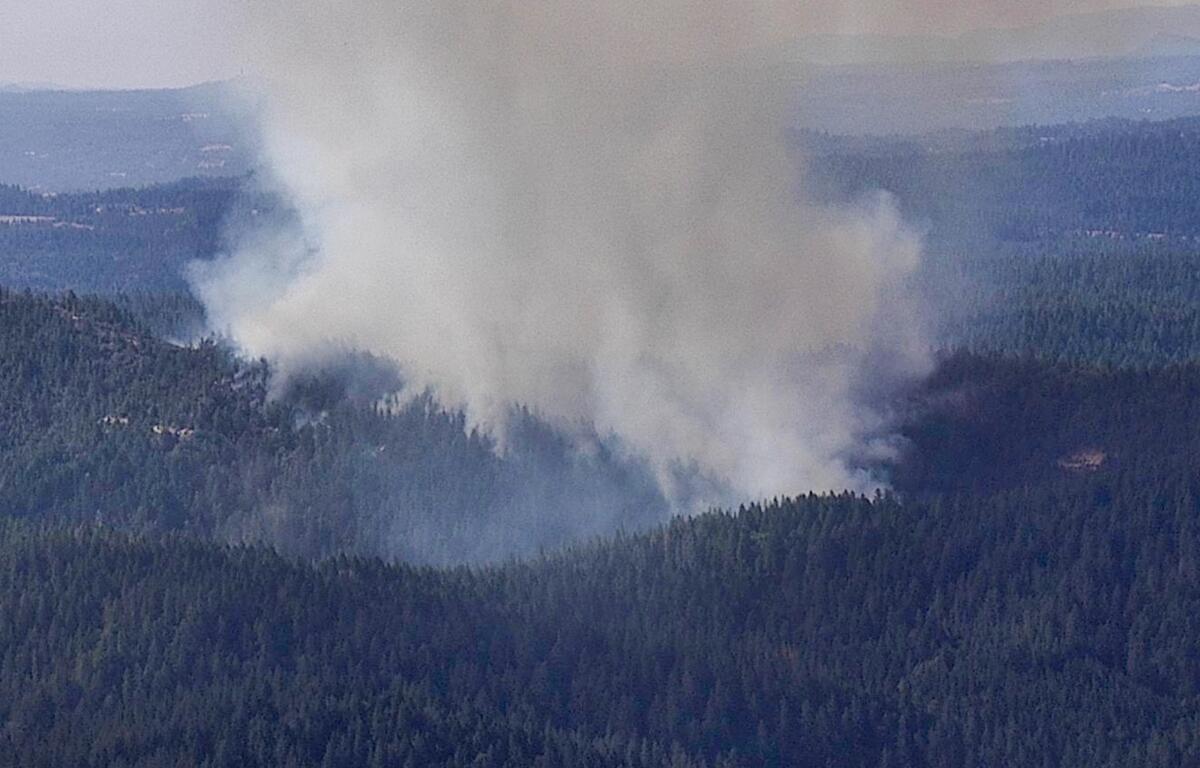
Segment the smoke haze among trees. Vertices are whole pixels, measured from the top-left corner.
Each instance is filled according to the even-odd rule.
[[[1196,8],[1080,16],[1007,32],[901,40],[936,57],[959,50],[1123,50],[1150,41],[1135,57],[977,65],[794,66],[796,13],[826,14],[803,38],[810,54],[870,43],[836,34],[925,23],[938,33],[1053,14],[1055,3],[816,3],[614,3],[283,4],[269,0],[221,18],[264,46],[257,64],[274,73],[258,140],[227,115],[180,112],[182,93],[0,93],[0,182],[0,246],[0,766],[321,766],[753,768],[1190,765],[1200,763],[1200,589],[1200,72],[1186,25]],[[7,44],[33,4],[0,28],[0,74],[19,47]],[[112,76],[159,42],[97,66],[95,78]],[[882,43],[866,53],[908,61]],[[1170,17],[1173,36],[1147,32]]]

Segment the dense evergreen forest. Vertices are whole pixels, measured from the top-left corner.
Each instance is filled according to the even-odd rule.
[[[144,331],[129,309],[102,299],[3,293],[0,507],[9,521],[0,526],[0,765],[567,765],[728,766],[1177,765],[1200,759],[1200,648],[1196,648],[1200,365],[1140,369],[1062,365],[959,353],[944,358],[935,377],[903,398],[907,455],[892,470],[896,491],[876,497],[808,496],[665,523],[651,482],[634,467],[600,453],[586,462],[530,416],[523,448],[500,457],[458,417],[423,401],[404,408],[382,408],[375,393],[394,383],[387,365],[359,355],[296,382],[272,399],[264,364],[239,362],[214,343],[175,347]],[[522,552],[521,541],[553,546],[590,535],[580,520],[598,528],[652,529],[508,564],[437,571],[362,557],[374,552],[439,563]],[[539,477],[549,491],[533,500],[510,496]],[[598,509],[613,488],[625,504]]]
[[[1200,763],[1200,217],[1200,120],[1157,124],[1116,122],[893,140],[807,136],[825,197],[840,201],[887,189],[929,242],[924,281],[943,304],[937,372],[890,403],[903,451],[875,471],[891,480],[889,493],[789,497],[673,520],[647,467],[596,435],[585,452],[529,412],[514,411],[505,451],[427,397],[397,402],[398,374],[387,362],[349,351],[285,382],[200,335],[204,313],[187,292],[181,266],[217,252],[230,217],[270,215],[275,203],[228,179],[52,197],[1,187],[0,305],[0,766],[747,766],[1174,766]]]
[[[13,523],[0,526],[0,595],[6,620],[0,629],[0,765],[52,765],[773,766],[1178,766],[1200,760],[1197,495],[1188,480],[1149,488],[1139,482],[1105,494],[1102,481],[1087,480],[978,495],[949,495],[902,503],[895,498],[809,497],[676,522],[654,533],[569,551],[525,564],[480,571],[426,571],[346,558],[302,565],[267,551],[130,537],[101,526],[46,531]]]
[[[904,139],[851,138],[804,132],[796,139],[809,150],[809,183],[827,200],[846,201],[883,189],[893,195],[905,216],[926,238],[926,253],[922,275],[940,346],[1069,361],[1142,366],[1200,358],[1200,290],[1192,277],[1200,266],[1200,117],[1154,123],[1108,120],[1072,125],[1002,129],[983,133],[943,133]],[[135,294],[144,302],[164,292],[176,295],[174,319],[165,327],[163,313],[149,314],[155,331],[173,331],[187,339],[203,326],[202,312],[187,303],[187,264],[212,258],[225,248],[229,234],[262,217],[284,215],[277,200],[258,189],[252,177],[192,180],[145,188],[45,195],[0,185],[0,285],[18,289]]]
[[[525,554],[590,535],[665,519],[667,508],[646,468],[596,439],[586,456],[528,412],[514,412],[503,459],[488,438],[466,428],[462,415],[441,410],[428,397],[400,403],[379,400],[400,387],[396,372],[384,362],[360,355],[341,357],[271,394],[265,364],[240,361],[213,341],[179,347],[149,334],[132,312],[171,320],[177,304],[125,299],[126,308],[99,298],[52,297],[0,291],[0,513],[12,516],[94,522],[136,531],[179,531],[228,540],[265,539],[292,553],[313,556],[352,551],[439,562],[462,562]]]
[[[1142,366],[1200,358],[1200,284],[1194,278],[1200,268],[1200,119],[1190,118],[1159,123],[1108,120],[1085,124],[1000,130],[981,134],[948,133],[910,139],[854,139],[807,133],[798,139],[814,153],[809,175],[827,200],[845,201],[879,190],[889,191],[906,217],[926,236],[926,254],[922,275],[941,345],[1066,361]]]
[[[65,194],[38,194],[10,185],[0,185],[0,284],[13,288],[99,292],[155,292],[187,290],[184,268],[191,260],[211,258],[221,248],[221,235],[233,216],[253,216],[270,202],[259,195],[244,193],[241,179],[195,179],[154,187]]]

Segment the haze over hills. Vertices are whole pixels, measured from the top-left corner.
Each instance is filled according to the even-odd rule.
[[[1112,117],[1157,120],[1200,114],[1200,57],[1169,57],[1031,61],[997,64],[940,63],[913,65],[862,65],[811,69],[798,91],[797,122],[800,127],[843,134],[920,134],[941,130],[976,130],[1007,126],[1062,123]]]
[[[726,51],[757,31],[758,0],[401,4],[378,0],[255,0],[251,37],[280,69],[273,112],[249,113],[219,83],[179,90],[89,91],[0,86],[0,768],[1126,768],[1200,766],[1200,8],[1152,9],[1072,16],[1037,26],[943,38],[808,38],[805,50],[746,61]],[[441,362],[501,415],[490,422],[425,371]],[[725,460],[779,468],[765,484],[738,484]],[[295,342],[292,356],[244,343],[264,328]],[[916,9],[970,20],[978,7],[912,0]],[[689,69],[692,47],[726,67]],[[833,475],[804,472],[813,455],[832,461]],[[263,313],[283,297],[299,298],[270,324]],[[246,309],[241,336],[223,311]]]
[[[1007,125],[1068,122],[1108,116],[1163,119],[1200,113],[1200,6],[1141,8],[1066,16],[1025,28],[977,30],[955,37],[801,36],[772,58],[789,63],[780,76],[797,81],[797,119],[800,127],[843,133],[923,133],[941,128],[975,130]],[[0,83],[0,181],[39,191],[91,190],[169,182],[188,176],[240,175],[254,167],[257,151],[256,130],[244,100],[231,98],[226,84],[209,84],[181,89],[126,91],[67,90],[50,82]]]
[[[175,90],[113,91],[44,90],[24,85],[0,89],[0,180],[39,191],[90,190],[164,183],[191,176],[237,176],[251,168],[253,153],[253,132],[220,83]]]
[[[78,90],[56,84],[52,82],[7,82],[5,83],[0,83],[0,93],[21,93],[35,91],[61,91]]]
[[[1121,58],[1200,54],[1200,4],[1169,7],[1145,7],[1066,15],[1025,27],[974,30],[957,36],[813,35],[799,38],[792,47],[798,59],[821,65],[943,63],[1010,63],[1035,60],[1070,60],[1110,57]]]
[[[806,135],[811,186],[827,201],[846,203],[886,189],[900,212],[924,231],[925,257],[918,275],[936,323],[930,341],[940,347],[1066,363],[1138,369],[1200,360],[1200,287],[1196,280],[1200,231],[1200,117],[1160,123],[1118,121],[928,137],[916,141]],[[43,196],[0,186],[0,284],[16,289],[127,295],[119,301],[147,327],[171,340],[194,340],[205,333],[205,312],[187,293],[189,264],[218,257],[224,225],[247,226],[280,204],[231,180],[193,180],[143,189]],[[372,495],[303,493],[321,521],[367,519],[388,530],[389,512],[400,522],[415,514],[425,528],[435,504],[403,484],[393,486],[382,478],[413,454],[392,421],[372,413],[345,427],[321,421],[340,446],[324,457],[288,453],[285,462],[260,432],[237,440],[258,463],[281,462],[309,483],[315,475],[295,468],[325,461],[327,478],[368,477],[356,458],[384,446],[369,466],[379,468]],[[57,496],[43,498],[42,513],[77,517],[106,505],[81,501],[99,469],[91,464],[114,435],[54,442],[52,424],[40,421],[41,449],[26,453],[19,444],[7,461],[14,475],[7,488],[17,499],[39,494],[18,480],[52,455],[72,465],[56,473]],[[156,458],[148,425],[178,405],[144,396],[136,406],[100,398],[88,392],[174,392],[149,367],[139,384],[120,366],[105,379],[120,384],[58,381],[58,398],[76,397],[81,406],[60,427],[65,436],[110,415],[139,423],[143,444],[129,438],[122,451]],[[289,489],[258,490],[239,480],[247,499],[204,525],[217,530],[229,514],[246,528],[261,525],[261,506],[272,508],[276,521],[297,504]],[[295,407],[293,419],[267,415],[279,424],[334,418],[339,382],[307,385],[318,406]],[[51,310],[42,302],[14,313],[26,326],[61,322],[55,333],[69,337],[71,326],[63,318],[99,312],[94,303]],[[214,398],[236,367],[225,358],[197,355],[189,380],[212,383],[196,397]],[[208,499],[233,493],[214,486],[184,498],[168,497],[174,514],[200,527]],[[209,457],[200,448],[213,442],[183,442],[180,461],[208,461],[210,474],[239,472],[254,461],[226,465],[228,446]],[[311,536],[306,553],[330,552],[353,536],[296,522],[288,530]],[[29,366],[19,361],[47,347],[63,349],[64,341],[27,347],[21,335],[7,339],[14,383]],[[85,344],[75,363],[39,361],[38,371],[92,369],[105,347]],[[476,511],[501,518],[510,508],[480,501]],[[564,468],[560,445],[535,454]],[[195,413],[187,411],[179,424],[206,434]],[[233,408],[239,412],[259,406],[261,391]],[[138,503],[150,521],[161,520],[150,504]],[[642,520],[629,509],[608,519]],[[374,432],[367,444],[357,430],[365,424]],[[143,356],[155,348],[144,338],[137,346]],[[393,550],[362,543],[372,553],[387,554]],[[189,359],[178,349],[163,359]],[[372,404],[386,389],[359,400]],[[32,401],[17,414],[38,411]],[[441,548],[432,559],[452,558]]]

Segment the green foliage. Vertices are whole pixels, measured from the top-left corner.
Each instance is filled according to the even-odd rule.
[[[241,193],[239,179],[192,179],[172,184],[143,188],[39,196],[16,187],[0,186],[0,285],[43,290],[73,289],[82,292],[118,292],[179,291],[187,289],[183,268],[194,259],[209,259],[219,250],[224,225],[272,204],[265,197]]]
[[[271,398],[264,365],[240,363],[212,343],[180,348],[154,339],[119,306],[100,299],[4,293],[0,296],[0,384],[5,392],[0,428],[0,600],[0,765],[826,766],[1179,765],[1200,760],[1200,655],[1193,617],[1200,614],[1197,458],[1200,454],[1200,366],[1149,370],[1057,366],[959,354],[942,360],[937,376],[905,399],[907,456],[894,470],[899,496],[807,496],[702,516],[521,562],[473,570],[386,565],[363,552],[441,561],[521,551],[579,538],[571,519],[612,525],[595,506],[599,488],[625,487],[630,510],[654,508],[629,494],[629,468],[614,460],[582,466],[530,415],[512,435],[528,448],[501,458],[460,419],[423,401],[406,408],[379,408],[374,393],[395,383],[387,366],[361,356],[298,380]],[[530,484],[562,488],[556,508],[513,495]],[[274,548],[203,543],[209,538],[270,542]],[[317,562],[286,559],[285,554],[334,556]]]
[[[892,192],[905,216],[926,234],[927,256],[918,280],[935,315],[938,342],[945,346],[1063,361],[1141,367],[1200,359],[1200,183],[1200,120],[1194,118],[1160,123],[1105,121],[1080,125],[1012,129],[980,134],[928,137],[906,142],[854,140],[812,135],[806,139],[819,155],[811,173],[828,200],[847,200],[877,188]]]
[[[527,412],[514,414],[507,454],[499,457],[489,439],[467,427],[462,415],[441,410],[426,396],[402,403],[379,401],[400,386],[394,369],[363,356],[332,363],[322,371],[293,379],[286,390],[271,395],[265,363],[243,363],[210,340],[182,348],[153,337],[121,307],[101,299],[69,295],[59,298],[0,291],[0,445],[0,513],[18,517],[95,522],[134,531],[175,531],[228,540],[266,540],[293,554],[319,556],[348,551],[432,562],[481,561],[522,554],[625,527],[640,527],[665,517],[665,504],[647,470],[598,441],[594,452],[585,456]],[[145,316],[170,317],[179,304],[125,299]]]
[[[1111,124],[1003,132],[930,146],[826,140],[841,199],[883,185],[930,231],[925,283],[933,296],[949,296],[941,339],[967,350],[944,354],[933,377],[892,404],[902,427],[892,493],[781,498],[585,544],[570,543],[622,528],[643,530],[666,512],[647,471],[601,439],[586,456],[529,412],[514,413],[506,454],[426,397],[403,404],[380,396],[399,387],[395,370],[368,355],[349,355],[274,387],[265,363],[240,361],[212,341],[177,347],[162,338],[190,338],[203,313],[188,295],[140,293],[109,299],[0,291],[0,697],[0,766],[654,766],[730,768],[833,766],[1170,766],[1200,764],[1200,289],[1197,282],[1200,126],[1185,120],[1171,125]],[[44,283],[79,280],[81,288],[177,286],[175,270],[106,274],[95,239],[79,246],[78,272],[57,266]],[[46,198],[4,187],[0,200],[31,215],[93,216],[97,196]],[[106,205],[195,204],[203,184],[105,196]],[[127,206],[112,221],[114,243],[127,243],[139,227]],[[216,231],[217,214],[169,233],[178,243]],[[501,565],[433,569],[394,561],[477,562],[524,554]],[[0,244],[16,242],[41,224],[12,223]],[[39,256],[7,263],[44,266],[59,246],[50,242]]]
[[[1022,491],[904,503],[893,498],[809,497],[676,522],[654,534],[587,547],[539,561],[478,572],[415,570],[342,557],[314,565],[290,563],[265,550],[137,539],[96,528],[43,531],[9,523],[0,528],[0,724],[0,765],[536,765],[957,766],[961,765],[1174,766],[1200,760],[1200,677],[1197,496],[1183,482],[1097,504],[1089,484],[1034,495]]]

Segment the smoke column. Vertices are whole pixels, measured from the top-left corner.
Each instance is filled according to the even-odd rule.
[[[828,210],[804,201],[799,161],[786,140],[797,80],[791,66],[776,56],[787,7],[768,2],[659,0],[577,3],[561,1],[326,2],[263,0],[249,12],[246,43],[267,91],[262,128],[266,162],[277,186],[299,212],[296,228],[241,237],[227,257],[194,270],[194,281],[216,325],[250,353],[296,367],[332,344],[350,344],[397,360],[415,391],[430,390],[446,405],[463,407],[472,421],[500,431],[511,404],[521,402],[560,426],[590,425],[650,459],[667,489],[680,467],[696,470],[742,496],[873,486],[875,481],[852,469],[853,458],[869,450],[887,425],[861,394],[923,372],[928,364],[918,315],[905,284],[918,263],[919,244],[884,199],[850,210]]]

